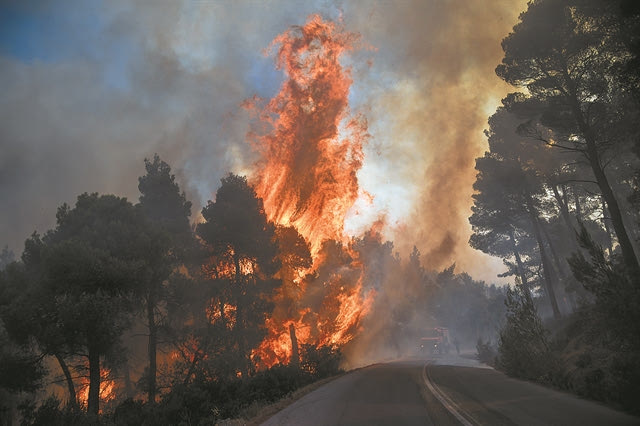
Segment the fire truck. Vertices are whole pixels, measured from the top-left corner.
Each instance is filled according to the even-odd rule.
[[[449,354],[449,333],[447,328],[443,327],[436,327],[425,330],[424,336],[420,340],[420,353],[437,354]]]

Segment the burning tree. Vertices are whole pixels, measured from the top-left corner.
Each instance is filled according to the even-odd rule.
[[[366,120],[361,116],[351,116],[348,105],[348,98],[351,85],[350,69],[343,67],[340,61],[344,53],[355,48],[360,35],[344,31],[336,23],[324,21],[319,15],[311,15],[304,26],[294,26],[274,39],[269,49],[276,52],[276,66],[285,72],[286,78],[277,95],[263,106],[256,100],[247,103],[248,108],[258,112],[262,127],[248,135],[260,157],[252,177],[258,196],[263,199],[266,216],[278,225],[295,228],[309,244],[313,260],[313,269],[304,263],[297,266],[295,285],[288,284],[288,290],[281,293],[278,303],[297,309],[277,309],[269,320],[270,334],[259,350],[259,355],[270,360],[267,365],[287,361],[291,355],[288,339],[297,340],[295,330],[301,331],[302,343],[342,345],[351,339],[368,304],[362,290],[362,267],[357,255],[350,247],[344,231],[345,218],[359,196],[363,195],[359,188],[357,174],[363,162],[363,147],[368,137]]]
[[[222,185],[217,192],[215,202],[209,202],[202,212],[205,222],[198,225],[197,232],[209,249],[211,257],[208,267],[212,278],[218,280],[225,285],[220,286],[218,298],[214,301],[212,320],[232,324],[231,331],[232,346],[228,348],[238,355],[237,368],[245,378],[252,368],[251,351],[259,345],[266,333],[264,326],[266,317],[273,309],[272,300],[274,290],[281,283],[273,276],[279,270],[278,251],[275,235],[275,225],[268,221],[262,203],[245,178],[231,174],[222,180]]]

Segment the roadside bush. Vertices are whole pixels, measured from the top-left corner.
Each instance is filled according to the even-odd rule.
[[[191,383],[184,385],[174,385],[169,393],[155,406],[128,400],[119,405],[112,416],[114,423],[128,425],[178,425],[197,424],[202,425],[215,424],[224,419],[238,418],[242,412],[255,405],[272,403],[290,394],[299,388],[319,379],[332,376],[340,372],[339,366],[342,360],[342,355],[339,349],[327,346],[317,348],[312,345],[302,345],[300,368],[294,366],[278,365],[245,378],[221,378],[213,380],[199,374]]]
[[[340,372],[341,352],[336,348],[325,346],[318,348],[312,345],[303,345],[301,352],[301,367],[278,365],[245,378],[230,378],[213,380],[203,375],[199,375],[189,384],[175,384],[159,403],[153,405],[140,401],[128,399],[119,404],[112,413],[103,415],[99,418],[92,417],[83,412],[74,412],[62,406],[59,400],[51,398],[38,405],[32,402],[23,404],[20,408],[23,420],[21,425],[74,426],[97,425],[156,426],[173,425],[214,425],[225,419],[237,418],[249,408],[274,402],[292,393],[299,388],[319,379],[331,376]]]
[[[297,368],[290,366],[277,365],[269,369],[258,373],[245,383],[244,391],[248,402],[255,401],[273,402],[291,393],[300,387],[312,381],[312,379],[306,375]]]
[[[311,378],[295,367],[277,365],[269,369],[257,373],[253,376],[246,378],[223,379],[217,380],[198,380],[184,386],[175,386],[159,405],[160,417],[166,420],[166,424],[214,424],[219,420],[239,417],[242,410],[256,403],[270,403],[284,397],[303,385],[310,382]]]
[[[61,402],[53,395],[37,406],[33,401],[26,402],[19,406],[20,413],[22,418],[21,423],[22,426],[77,426],[96,425],[100,424],[97,419],[82,412],[73,411],[68,407],[62,407]]]
[[[127,399],[117,406],[112,416],[114,423],[118,425],[128,426],[141,425],[139,426],[151,424],[150,420],[150,406],[139,400]],[[152,424],[158,424],[157,422]]]
[[[315,379],[320,379],[332,376],[342,372],[340,365],[342,361],[342,354],[339,348],[330,346],[321,346],[317,348],[313,345],[309,344],[303,344],[300,351],[301,357],[301,369]]]
[[[505,302],[507,308],[506,321],[499,334],[499,357],[497,366],[508,375],[529,380],[551,383],[556,375],[556,369],[553,354],[549,347],[548,333],[542,324],[532,300],[520,287],[513,289],[508,289]]]
[[[563,348],[561,354],[566,359],[565,370],[567,385],[571,390],[583,396],[615,404],[636,414],[640,414],[640,407],[637,402],[640,394],[640,307],[640,277],[626,271],[623,262],[615,254],[609,258],[605,257],[603,248],[596,244],[583,226],[578,239],[583,252],[576,253],[568,260],[575,277],[593,297],[592,301],[586,303],[573,316],[576,332],[571,344]]]

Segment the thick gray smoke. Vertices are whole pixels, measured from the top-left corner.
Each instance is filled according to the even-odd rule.
[[[127,2],[107,2],[103,4],[81,1],[59,3],[14,2],[6,5],[7,17],[15,20],[15,34],[4,39],[0,51],[0,247],[6,244],[17,253],[21,253],[23,241],[34,229],[43,232],[55,225],[55,209],[64,202],[74,203],[77,195],[83,192],[113,193],[138,200],[137,179],[144,171],[143,159],[157,153],[171,165],[188,197],[194,202],[194,216],[215,193],[221,177],[231,171],[243,173],[253,160],[245,138],[248,120],[239,105],[252,95],[270,96],[277,89],[281,76],[262,52],[272,38],[293,23],[304,21],[306,15],[317,9],[312,5],[303,8],[296,4],[169,1],[132,5]],[[34,22],[43,27],[31,27]]]
[[[488,117],[509,89],[493,72],[502,57],[501,40],[516,22],[519,12],[524,9],[526,2],[501,0],[486,2],[429,0],[378,3],[365,13],[354,13],[360,5],[351,2],[345,10],[345,16],[354,17],[357,29],[367,41],[378,49],[370,72],[361,74],[367,91],[365,96],[372,136],[372,148],[364,165],[378,170],[381,163],[387,172],[383,177],[374,178],[374,185],[386,186],[400,195],[390,206],[402,206],[402,213],[390,212],[392,230],[388,234],[402,253],[408,254],[414,244],[418,246],[428,267],[441,269],[456,261],[459,268],[478,278],[492,280],[500,269],[500,263],[471,249],[467,243],[471,231],[467,219],[470,214],[472,184],[475,179],[475,158],[482,155],[487,148],[483,132]],[[394,228],[394,219],[401,215],[405,216]]]
[[[441,268],[456,260],[460,268],[484,280],[494,278],[500,264],[470,249],[467,245],[474,159],[486,149],[482,133],[488,115],[507,89],[492,72],[501,57],[500,43],[524,7],[524,1],[471,2],[459,0],[432,0],[393,2],[162,2],[146,3],[112,2],[12,3],[6,9],[18,16],[30,17],[14,38],[5,37],[0,52],[0,201],[0,242],[20,253],[24,239],[34,230],[42,232],[54,225],[56,206],[73,201],[82,191],[114,193],[137,200],[137,177],[143,173],[143,159],[157,153],[172,166],[197,211],[216,192],[220,178],[230,171],[246,173],[255,159],[245,141],[248,118],[239,105],[254,94],[267,98],[276,92],[283,76],[261,52],[273,38],[291,25],[302,24],[312,12],[343,22],[347,30],[361,33],[363,42],[374,48],[352,56],[354,84],[351,100],[354,111],[366,113],[372,137],[359,178],[361,185],[375,197],[373,204],[363,207],[364,224],[386,214],[388,227],[385,234],[404,255],[416,243],[427,266]]]

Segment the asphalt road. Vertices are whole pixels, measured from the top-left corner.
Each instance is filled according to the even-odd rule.
[[[473,361],[452,356],[438,359],[411,359],[372,365],[349,373],[313,391],[280,412],[263,424],[268,425],[522,425],[577,425],[581,426],[600,425],[640,425],[640,418],[633,417],[598,404],[527,382],[512,379],[492,369],[481,366]]]

